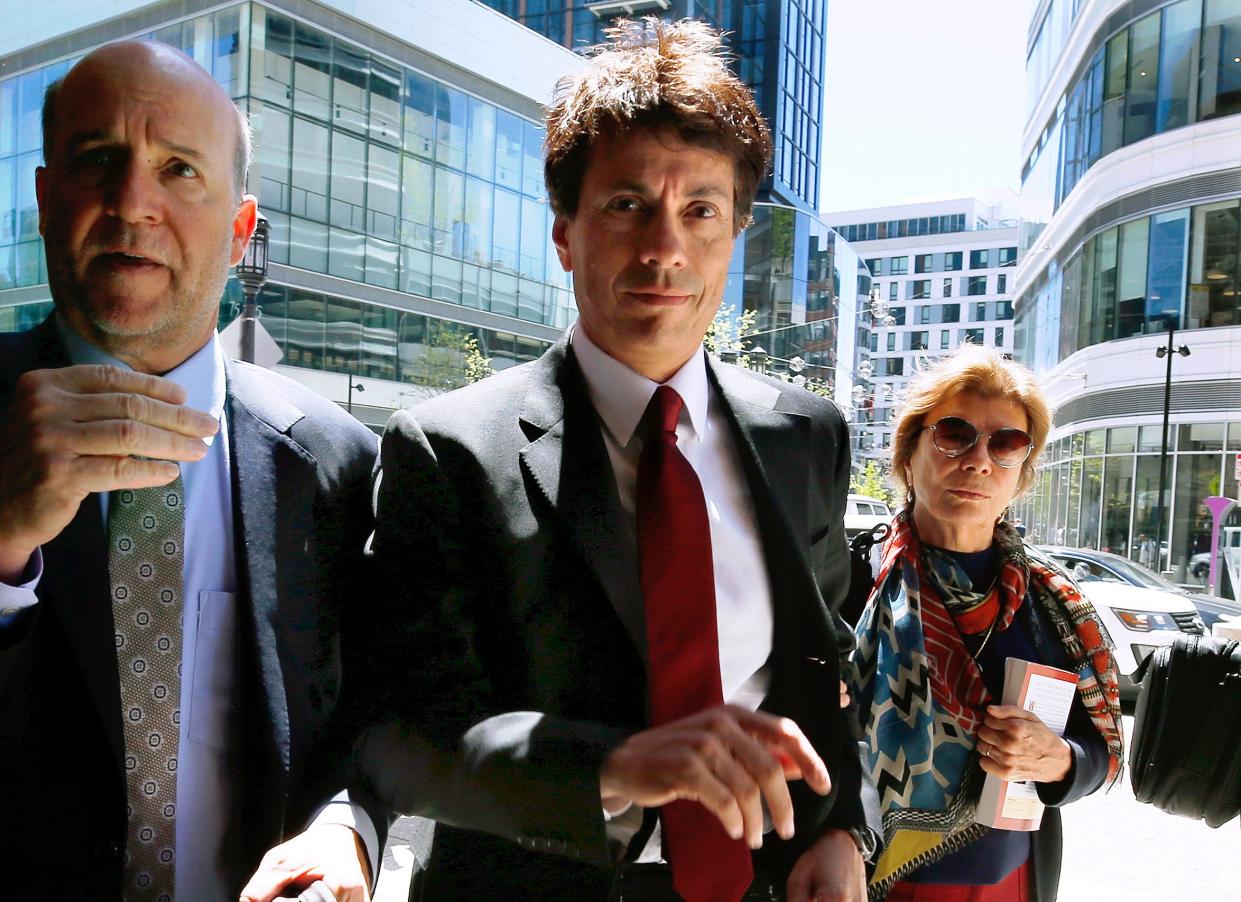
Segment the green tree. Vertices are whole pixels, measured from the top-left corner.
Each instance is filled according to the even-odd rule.
[[[464,352],[464,375],[467,383],[474,383],[494,374],[495,370],[491,365],[491,358],[483,356],[476,335],[467,335],[462,342],[462,348]]]
[[[874,460],[869,460],[860,472],[853,475],[850,481],[850,491],[857,494],[861,494],[880,499],[891,505],[895,499],[895,495],[888,481],[886,469]]]

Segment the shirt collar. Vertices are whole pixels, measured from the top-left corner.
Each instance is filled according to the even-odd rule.
[[[622,446],[628,445],[641,420],[654,393],[659,384],[643,376],[609,355],[595,344],[578,323],[571,328],[570,342],[586,382],[593,405],[614,439]],[[705,435],[709,393],[706,369],[705,350],[700,349],[671,377],[664,383],[677,391],[684,403],[683,416],[687,416],[694,439],[701,441]]]
[[[163,377],[181,386],[186,392],[186,406],[208,413],[222,425],[226,394],[226,385],[223,352],[214,331],[210,338],[200,349]],[[57,313],[55,322],[62,342],[72,364],[96,364],[109,365],[126,370],[133,370],[128,364],[114,358],[88,342],[69,327]],[[204,440],[209,445],[215,440],[213,435]]]

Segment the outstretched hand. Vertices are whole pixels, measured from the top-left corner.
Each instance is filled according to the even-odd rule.
[[[270,850],[263,858],[258,869],[241,892],[239,902],[271,902],[281,895],[295,895],[316,881],[323,881],[338,902],[370,902],[369,860],[364,844],[352,828],[339,824],[319,824]]]
[[[761,846],[764,822],[762,800],[766,801],[775,830],[785,840],[794,834],[793,808],[787,782],[803,778],[810,788],[825,796],[832,785],[826,767],[798,726],[791,720],[726,704],[634,735],[613,750],[603,764],[600,780],[604,808],[617,812],[629,804],[656,808],[679,798],[699,802],[718,818],[731,838],[744,839],[752,849]]]

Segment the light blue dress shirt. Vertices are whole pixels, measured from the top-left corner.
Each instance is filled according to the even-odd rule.
[[[227,766],[228,721],[235,691],[235,632],[237,628],[236,569],[229,437],[226,419],[226,383],[223,352],[214,333],[209,341],[185,362],[163,376],[186,390],[186,406],[210,413],[221,424],[204,459],[180,465],[185,494],[185,542],[180,745],[178,755],[176,867],[176,899],[219,900],[235,898],[240,888],[227,884],[218,864],[225,837],[230,778]],[[11,586],[0,582],[0,630],[37,602],[35,590],[42,574],[42,555],[37,552],[28,566],[23,585]],[[371,853],[372,869],[377,863],[377,835],[365,813],[342,793],[321,811],[314,821],[346,824],[359,832]],[[105,364],[130,369],[85,341],[57,320],[60,336],[73,364]],[[108,494],[99,494],[106,532]]]

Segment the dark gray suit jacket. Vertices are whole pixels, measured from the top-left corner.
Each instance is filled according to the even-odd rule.
[[[343,764],[355,733],[350,695],[363,681],[342,683],[343,664],[366,658],[361,647],[341,647],[340,636],[369,603],[363,547],[371,527],[369,482],[376,449],[375,436],[333,404],[295,382],[257,367],[230,361],[226,368],[238,578],[237,693],[231,750],[237,782],[228,804],[231,845],[224,864],[240,889],[267,849],[303,827],[306,817],[344,783]],[[14,628],[0,631],[0,862],[6,898],[119,900],[126,819],[119,692],[107,571],[106,538],[97,496],[90,496],[63,533],[43,548],[45,573],[37,591],[40,601]],[[67,365],[51,318],[30,332],[0,335],[0,429],[7,415],[14,383],[27,370]],[[382,838],[388,822],[383,812],[372,812]]]
[[[647,727],[644,620],[635,547],[619,528],[623,514],[599,425],[573,354],[563,340],[537,360],[392,417],[382,448],[374,547],[388,614],[379,621],[385,634],[374,638],[391,687],[377,716],[391,721],[370,731],[358,753],[360,777],[387,805],[439,820],[428,872],[420,879],[424,899],[605,899],[622,849],[608,848],[597,778],[604,756],[622,739]],[[838,705],[838,660],[853,642],[848,631],[835,629],[828,610],[847,590],[848,566],[842,520],[849,470],[846,429],[834,406],[804,390],[714,363],[708,376],[731,421],[757,514],[775,615],[770,691],[763,708],[795,719],[824,758],[835,783],[827,799],[793,783],[798,835],[786,844],[770,834],[758,858],[783,873],[824,827],[864,824],[859,763]],[[651,815],[627,854],[636,854],[655,819]]]

